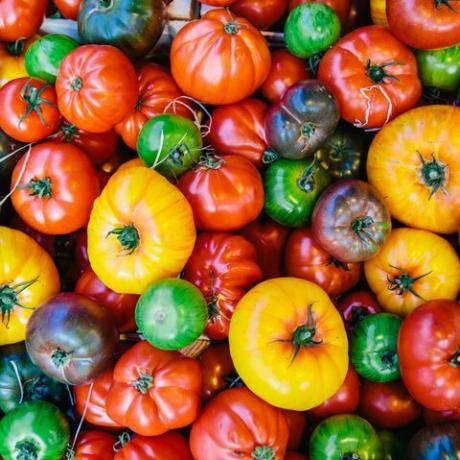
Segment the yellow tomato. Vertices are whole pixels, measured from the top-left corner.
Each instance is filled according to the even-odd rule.
[[[192,252],[196,236],[191,206],[179,190],[160,174],[147,167],[134,167],[118,170],[109,180],[99,197],[95,201],[88,225],[88,255],[93,270],[105,285],[116,292],[121,293],[141,294],[155,280],[175,276],[180,273]]]
[[[336,393],[346,376],[348,365],[348,342],[343,322],[338,312],[325,292],[316,284],[296,278],[275,278],[258,284],[245,295],[238,304],[230,323],[229,341],[231,354],[236,371],[251,391],[272,405],[286,409],[302,411],[317,406]]]
[[[370,287],[375,293],[380,304],[386,311],[404,316],[408,314],[415,308],[426,301],[436,299],[456,299],[460,289],[460,261],[453,247],[443,238],[431,232],[407,228],[400,228],[393,230],[381,251],[372,259],[365,263],[365,276]]]
[[[28,76],[25,67],[25,54],[27,50],[38,37],[37,36],[25,41],[21,40],[11,43],[0,43],[0,87],[14,79]]]
[[[372,20],[374,24],[386,27],[388,27],[388,22],[386,14],[386,0],[370,0],[370,7]]]
[[[134,158],[123,163],[119,166],[118,171],[126,169],[133,167],[146,167],[145,163],[139,158]]]
[[[0,345],[11,344],[25,340],[25,331],[27,323],[34,310],[39,307],[50,297],[58,293],[60,289],[59,274],[51,258],[45,250],[29,236],[20,231],[0,226],[0,306],[1,315],[0,332]]]
[[[385,198],[385,202],[392,216],[409,226],[441,233],[453,233],[458,230],[460,221],[460,107],[444,106],[421,106],[403,114],[391,122],[380,131],[373,140],[368,156],[367,165],[368,180]]]

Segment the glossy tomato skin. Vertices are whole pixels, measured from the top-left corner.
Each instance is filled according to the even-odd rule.
[[[47,142],[32,147],[29,156],[23,156],[14,169],[11,182],[12,188],[19,180],[19,185],[12,194],[12,203],[20,217],[29,225],[36,230],[46,234],[66,234],[77,230],[85,225],[88,221],[93,203],[99,192],[99,181],[94,167],[89,159],[82,150],[71,145],[58,142]]]
[[[284,15],[288,6],[288,0],[237,0],[231,4],[231,10],[238,16],[246,18],[253,25],[260,30],[268,29],[279,21]]]
[[[208,155],[193,169],[184,174],[179,180],[178,186],[192,206],[196,228],[202,230],[231,231],[240,229],[257,218],[263,208],[264,196],[263,186],[261,177],[255,166],[247,159],[237,155],[229,155],[220,157],[213,155]]]
[[[301,411],[283,410],[282,411],[288,425],[289,435],[287,446],[287,450],[299,450],[303,443],[307,427],[307,417],[306,412]]]
[[[353,287],[358,283],[361,277],[362,269],[362,264],[358,263],[347,264],[336,260],[322,248],[318,244],[313,237],[311,229],[306,228],[298,229],[291,233],[286,245],[285,256],[285,265],[287,275],[312,281],[322,287],[329,296],[334,297],[339,296]]]
[[[173,40],[171,51],[171,68],[173,77],[184,93],[198,100],[203,103],[217,105],[233,103],[248,97],[262,84],[268,74],[270,66],[270,53],[264,37],[246,19],[237,17],[233,18],[229,11],[222,9],[208,11],[200,20],[190,22],[184,27],[180,31]]]
[[[196,460],[230,459],[239,456],[245,458],[263,458],[263,453],[274,460],[283,460],[288,440],[288,426],[282,411],[270,405],[256,396],[245,388],[236,388],[222,392],[211,400],[194,423],[192,427],[190,438],[190,445],[193,456]]]
[[[236,1],[237,0],[199,0],[200,2],[201,3],[212,6],[221,7],[229,6],[230,5]]]
[[[86,431],[80,435],[74,449],[75,455],[75,460],[113,460],[115,453],[113,448],[117,441],[117,436],[101,431]]]
[[[83,0],[54,0],[55,4],[63,16],[68,19],[77,20],[80,6]]]
[[[318,78],[328,85],[338,101],[342,118],[351,123],[363,128],[377,128],[383,126],[391,119],[415,106],[421,95],[421,84],[418,77],[416,60],[412,52],[400,42],[385,28],[373,25],[359,28],[346,35],[333,46],[324,56],[321,60],[318,73]]]
[[[425,303],[416,309],[406,318],[401,329],[398,344],[402,377],[407,388],[416,401],[428,408],[439,411],[459,409],[460,403],[460,388],[456,383],[460,377],[459,359],[460,341],[460,306],[457,302],[449,300],[434,300]],[[431,385],[433,381],[439,382],[436,386]]]
[[[61,117],[57,108],[56,92],[52,86],[37,79],[25,77],[10,81],[0,89],[0,102],[4,108],[0,113],[0,128],[13,138],[22,142],[35,142],[40,140],[53,133],[58,128]]]
[[[349,16],[350,6],[350,0],[314,0],[324,4],[332,8],[338,16],[342,24],[346,22]],[[305,3],[310,0],[289,0],[289,9],[290,11],[302,3]]]
[[[136,73],[134,67],[126,56],[116,48],[108,45],[85,45],[78,48],[66,56],[61,63],[56,82],[56,88],[59,110],[67,120],[81,129],[91,132],[98,133],[108,131],[124,119],[135,106],[139,92]]]
[[[262,279],[262,272],[257,263],[256,251],[253,245],[241,236],[228,233],[212,232],[199,234],[194,250],[185,267],[184,278],[198,287],[203,294],[208,304],[208,318],[205,332],[211,339],[220,340],[227,338],[231,317],[238,302],[249,289]]]
[[[16,41],[11,43],[0,43],[0,87],[14,79],[28,76],[25,66],[25,55],[27,50],[34,42],[38,36],[34,36],[29,39]]]
[[[358,323],[365,317],[369,315],[378,313],[382,311],[375,297],[371,292],[365,291],[355,291],[347,295],[343,298],[341,298],[337,306],[338,309],[342,315],[347,331],[352,332]]]

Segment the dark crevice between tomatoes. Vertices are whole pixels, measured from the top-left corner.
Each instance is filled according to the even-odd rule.
[[[459,347],[453,357],[450,359],[449,364],[454,367],[460,367],[460,347]]]
[[[21,384],[23,384],[24,398],[26,401],[33,400],[40,400],[45,399],[47,394],[48,388],[47,384],[43,376],[38,376],[31,379],[26,380]]]
[[[314,123],[307,121],[309,122],[304,122],[300,127],[300,132],[302,137],[310,138],[314,135],[316,131],[316,127]]]
[[[395,266],[390,265],[390,267],[397,270],[401,272],[401,274],[391,279],[387,275],[388,287],[389,291],[395,291],[397,295],[402,295],[409,292],[419,299],[426,300],[416,292],[413,287],[414,283],[423,278],[431,274],[431,271],[418,276],[419,277],[412,278],[409,273],[405,270]]]
[[[433,153],[432,156],[432,160],[428,162],[423,157],[418,151],[417,153],[421,161],[421,166],[418,171],[419,178],[422,183],[423,184],[431,188],[430,198],[440,189],[444,189],[447,181],[448,175],[448,169],[446,164],[440,160],[436,160]]]
[[[15,444],[15,451],[17,452],[16,456],[16,460],[37,460],[39,457],[40,449],[34,440],[28,439],[27,438],[20,441]]]
[[[367,76],[371,79],[374,84],[378,84],[385,83],[385,78],[389,78],[395,80],[399,79],[394,75],[386,73],[386,68],[390,66],[399,65],[400,63],[396,61],[390,61],[384,64],[372,64],[370,60],[367,60],[366,67],[366,72]]]
[[[51,356],[51,360],[55,366],[55,367],[59,368],[60,367],[64,367],[70,360],[71,356],[73,352],[67,352],[58,347],[52,354]]]
[[[276,456],[275,450],[271,447],[265,446],[257,446],[253,451],[251,455],[251,457],[255,460],[275,460]]]
[[[19,294],[36,282],[38,278],[23,282],[17,284],[12,286],[6,285],[0,287],[0,303],[1,317],[2,323],[8,327],[13,309],[17,307],[30,310],[34,310],[34,308],[25,306],[18,302],[18,298]]]
[[[47,105],[55,107],[55,104],[51,101],[41,96],[44,91],[51,85],[47,84],[43,84],[40,88],[36,88],[31,85],[29,80],[27,81],[21,90],[20,93],[21,98],[26,102],[26,110],[19,120],[18,127],[31,113],[36,112],[43,126],[47,127],[48,126],[44,117],[41,109],[41,105]]]
[[[348,322],[353,328],[361,321],[366,317],[371,314],[366,308],[359,307],[355,307],[353,308],[352,308],[350,317],[348,321]]]
[[[264,152],[262,158],[262,163],[266,165],[270,164],[274,162],[280,158],[280,156],[276,151],[271,148],[267,148]]]
[[[227,385],[228,390],[229,389],[234,388],[240,388],[245,386],[241,378],[237,372],[236,371],[232,371],[232,372],[224,377],[224,380]]]
[[[6,49],[8,53],[14,56],[19,56],[24,52],[25,48],[25,40],[21,39],[22,40],[17,40],[13,42],[10,42],[6,44]]]
[[[36,178],[30,180],[24,187],[24,189],[28,190],[30,196],[36,196],[41,199],[44,198],[50,198],[52,195],[51,179],[47,177],[38,179]]]
[[[139,373],[139,378],[134,382],[133,383],[134,388],[140,393],[143,394],[147,394],[150,389],[153,385],[153,376],[148,374],[141,371]]]
[[[116,236],[121,246],[123,251],[130,255],[137,249],[140,243],[140,237],[137,229],[133,224],[129,224],[122,227],[115,228],[106,234],[106,238],[112,235]]]

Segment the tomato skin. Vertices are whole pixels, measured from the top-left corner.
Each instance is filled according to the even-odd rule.
[[[284,458],[284,460],[306,460],[306,457],[303,455],[299,453],[295,452],[287,452]]]
[[[211,339],[220,340],[227,338],[232,314],[238,302],[248,290],[262,279],[262,272],[256,261],[256,251],[253,245],[242,236],[226,233],[210,232],[200,234],[197,239],[194,250],[185,267],[184,278],[192,283],[201,290],[208,304],[208,318],[205,332]]]
[[[170,55],[172,75],[179,86],[186,94],[206,104],[218,105],[233,103],[248,97],[263,83],[269,71],[270,63],[270,53],[264,37],[246,19],[237,17],[233,18],[229,12],[223,9],[209,11],[200,19],[189,23],[179,31],[173,41]],[[217,45],[211,47],[212,42]]]
[[[135,69],[127,57],[115,47],[107,45],[85,45],[79,47],[65,57],[61,63],[56,82],[56,88],[59,110],[66,119],[79,128],[90,132],[99,133],[108,131],[124,119],[135,106],[139,91]]]
[[[388,22],[386,12],[386,0],[370,0],[370,8],[372,20],[374,24],[386,27],[388,27]]]
[[[114,460],[114,454],[113,447],[117,440],[117,436],[101,431],[85,431],[78,438],[78,440],[75,446],[75,460],[95,460],[96,458],[99,460]]]
[[[284,15],[288,6],[288,0],[237,0],[231,4],[231,11],[237,15],[245,18],[250,21],[250,23],[258,29],[261,30],[269,29],[273,25],[277,23]]]
[[[450,421],[460,422],[460,411],[458,410],[436,411],[423,407],[423,417],[424,421],[427,425],[438,424],[443,422]]]
[[[373,25],[359,28],[348,34],[336,43],[322,58],[319,66],[318,79],[327,84],[338,101],[342,118],[358,127],[367,128],[377,128],[386,124],[389,120],[415,106],[421,95],[421,84],[418,77],[416,60],[412,52],[400,42],[385,28]]]
[[[352,332],[358,323],[361,320],[368,315],[378,313],[382,311],[375,297],[371,292],[365,291],[356,291],[349,294],[340,300],[337,306],[338,309],[342,315],[347,331]]]
[[[0,43],[0,87],[12,80],[19,78],[28,76],[25,66],[25,55],[27,50],[34,42],[38,38],[35,36],[24,41],[22,40],[11,43]]]
[[[327,294],[332,297],[337,297],[355,286],[360,281],[362,270],[362,264],[358,263],[345,264],[336,260],[314,240],[311,229],[303,228],[292,232],[287,242],[285,252],[285,265],[287,275],[308,280],[317,284],[324,289]]]
[[[245,388],[234,388],[220,393],[209,402],[193,425],[190,437],[190,447],[195,460],[213,460],[217,458],[221,460],[227,460],[238,457],[246,459],[255,458],[264,458],[261,451],[266,452],[266,457],[276,460],[283,460],[288,440],[288,426],[282,411],[270,405],[256,396]]]
[[[77,20],[80,6],[83,0],[53,0],[56,6],[65,18],[75,20]]]
[[[460,405],[460,387],[456,384],[460,377],[460,369],[458,365],[458,355],[460,347],[460,306],[457,302],[450,300],[434,300],[425,303],[413,311],[404,321],[399,335],[398,348],[402,376],[405,386],[417,402],[430,409],[441,411],[458,409]],[[431,385],[433,381],[438,382],[436,386]]]
[[[235,2],[237,0],[199,0],[199,2],[204,4],[219,7],[223,7],[228,6]]]
[[[350,0],[312,0],[317,1],[326,5],[330,7],[335,11],[343,25],[348,19],[350,8]],[[306,3],[311,0],[289,0],[289,11],[293,10],[294,8],[303,3]]]
[[[286,410],[281,410],[287,422],[288,426],[289,436],[287,446],[287,450],[298,450],[301,448],[304,438],[307,426],[307,417],[306,412]]]

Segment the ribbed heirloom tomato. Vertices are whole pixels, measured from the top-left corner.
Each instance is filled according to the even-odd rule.
[[[115,455],[113,447],[117,440],[117,436],[101,431],[88,431],[82,433],[79,437],[74,449],[75,456],[73,456],[74,460],[113,460]]]
[[[0,3],[0,41],[13,42],[17,40],[31,37],[37,32],[44,18],[48,5],[48,0],[5,0]]]

